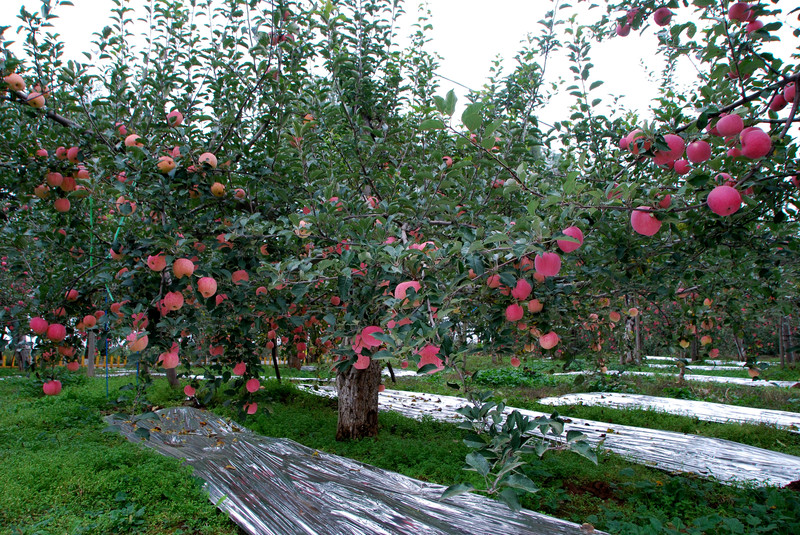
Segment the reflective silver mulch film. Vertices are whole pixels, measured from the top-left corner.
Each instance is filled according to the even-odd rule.
[[[562,415],[567,422],[565,430],[577,430],[585,433],[590,442],[636,462],[672,472],[692,473],[715,478],[724,483],[732,483],[738,481],[752,481],[758,484],[783,486],[800,479],[800,457],[793,456],[725,440],[646,428],[642,428],[566,417]],[[379,397],[380,409],[393,410],[410,417],[419,418],[428,415],[438,420],[456,422],[462,417],[454,411],[467,403],[465,399],[449,396],[386,390]],[[311,392],[330,397],[337,396],[333,387],[308,387]],[[533,418],[546,414],[523,409],[517,409],[523,415]],[[515,409],[506,407],[506,415]]]
[[[739,366],[711,365],[690,365],[692,364],[686,366],[686,371],[746,371],[746,368]],[[660,369],[678,369],[676,364],[651,364],[646,364],[646,367]]]
[[[539,399],[537,402],[548,405],[575,405],[604,406],[615,408],[649,409],[672,414],[691,416],[705,421],[747,423],[763,423],[788,430],[794,433],[800,433],[800,414],[784,411],[763,409],[691,400],[667,398],[634,394],[616,393],[579,393]]]
[[[686,373],[683,378],[688,381],[709,382],[716,382],[758,387],[772,387],[791,388],[796,386],[800,389],[800,381],[753,380],[748,378],[700,375]],[[662,373],[638,371],[612,371],[606,374],[610,376],[617,375],[663,376],[668,376],[673,375],[677,378],[677,374]],[[561,372],[552,374],[556,376],[580,375],[587,373],[580,371],[573,371],[571,372]]]
[[[184,459],[194,470],[194,475],[205,480],[211,501],[227,512],[236,523],[251,535],[326,534],[402,534],[415,535],[454,534],[583,535],[590,532],[573,523],[525,510],[515,514],[499,502],[474,494],[466,494],[440,501],[444,487],[420,481],[344,458],[308,448],[290,440],[259,436],[233,422],[193,408],[182,407],[158,411],[161,420],[146,421],[151,437],[145,442],[135,436],[134,426],[129,422],[111,420],[129,440],[143,443],[165,455]]]

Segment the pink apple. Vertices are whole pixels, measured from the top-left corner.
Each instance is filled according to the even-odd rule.
[[[184,394],[189,397],[193,397],[196,393],[196,389],[190,385],[186,385],[184,388]]]
[[[216,293],[217,289],[217,283],[214,278],[210,277],[203,277],[198,280],[197,285],[198,290],[204,298],[208,298],[212,296]]]
[[[770,151],[772,147],[771,137],[758,127],[750,127],[743,130],[740,135],[740,139],[742,146],[741,150],[742,155],[750,159],[757,159],[766,156]]]
[[[60,381],[56,380],[51,380],[43,383],[43,391],[45,395],[50,396],[54,396],[59,394],[62,389],[62,385]]]
[[[177,279],[179,279],[185,276],[189,277],[193,274],[194,270],[194,264],[191,260],[184,258],[178,258],[173,263],[173,272]]]
[[[680,159],[674,162],[673,170],[680,176],[688,174],[691,170],[691,167],[688,161],[684,159]]]
[[[583,232],[577,226],[571,226],[561,231],[565,235],[571,237],[578,241],[574,242],[565,240],[557,240],[558,247],[565,253],[569,253],[579,248],[582,244],[584,240]]]
[[[686,150],[688,160],[693,163],[701,163],[710,159],[711,155],[711,147],[706,141],[698,140],[689,144]]]
[[[616,28],[616,34],[621,37],[626,37],[624,36],[630,35],[629,34],[631,30],[631,25],[629,24],[618,24]]]
[[[653,236],[660,230],[662,223],[656,218],[654,214],[650,213],[651,209],[649,206],[641,206],[631,212],[631,223],[634,230],[638,233],[647,236]]]
[[[246,382],[246,390],[251,393],[257,392],[260,388],[261,386],[259,379],[255,378],[252,378]]]
[[[716,124],[716,128],[720,136],[727,137],[737,135],[743,130],[744,126],[743,120],[741,116],[737,114],[730,114],[719,119]]]
[[[728,10],[728,16],[730,20],[735,21],[742,22],[746,22],[751,15],[749,3],[745,2],[737,2],[730,6]]]
[[[738,211],[741,206],[742,201],[740,193],[733,187],[725,185],[721,185],[714,188],[708,196],[707,203],[710,209],[719,216],[728,216]]]
[[[528,281],[524,279],[518,279],[515,288],[511,292],[512,297],[516,299],[522,300],[526,299],[530,295],[532,291],[532,287]]]
[[[664,26],[668,25],[672,17],[673,13],[668,7],[662,7],[655,10],[653,14],[653,22],[659,26]]]
[[[64,325],[60,324],[50,324],[47,328],[46,333],[46,337],[50,340],[56,342],[60,342],[64,340],[66,336],[66,329]]]
[[[542,311],[543,309],[543,305],[538,299],[534,299],[529,301],[528,300],[527,307],[530,313],[538,313]]]
[[[665,151],[656,151],[654,155],[654,163],[657,165],[666,165],[679,159],[683,154],[685,147],[685,142],[682,137],[674,134],[666,134],[664,139],[669,147],[669,150]]]
[[[29,325],[32,331],[37,334],[42,335],[46,333],[50,324],[47,321],[40,317],[34,317],[29,320]]]
[[[555,332],[551,331],[550,332],[539,337],[539,343],[542,348],[546,350],[554,348],[558,344],[559,340],[558,336]]]
[[[769,107],[771,111],[777,112],[783,110],[787,106],[787,102],[781,92],[775,94],[775,95],[771,101]]]
[[[545,252],[547,253],[537,254],[534,260],[534,267],[537,273],[545,277],[556,276],[560,270],[561,264],[561,259],[557,253]]]
[[[416,281],[407,281],[398,284],[394,291],[394,295],[395,299],[405,299],[409,288],[413,288],[417,292],[419,292],[421,288],[420,282]]]
[[[515,303],[508,306],[505,313],[507,321],[512,322],[516,322],[523,318],[523,311],[522,307],[518,304]]]

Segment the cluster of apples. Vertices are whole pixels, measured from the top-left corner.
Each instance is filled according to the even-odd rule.
[[[26,103],[32,107],[37,109],[45,107],[46,102],[44,94],[45,92],[35,83],[34,90],[24,96]],[[26,88],[26,84],[22,76],[17,73],[11,73],[3,78],[3,80],[12,91],[23,92]]]
[[[87,182],[90,178],[89,170],[81,162],[81,149],[76,146],[69,147],[59,146],[54,153],[55,158],[60,161],[66,161],[75,165],[63,174],[57,171],[51,171],[45,174],[44,182],[34,188],[34,195],[41,200],[47,199],[55,192],[61,194],[53,201],[53,206],[56,211],[62,213],[68,212],[72,206],[69,196],[80,197],[88,194]],[[44,147],[36,150],[36,157],[46,159],[51,155]],[[63,164],[58,168],[64,171]]]

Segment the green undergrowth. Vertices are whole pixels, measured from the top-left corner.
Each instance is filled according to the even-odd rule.
[[[238,534],[240,529],[224,514],[217,511],[202,488],[202,481],[192,477],[190,469],[174,459],[164,457],[150,450],[129,442],[117,434],[101,432],[107,426],[101,419],[105,413],[117,411],[106,402],[104,379],[89,379],[66,373],[61,379],[65,387],[60,396],[44,397],[40,385],[28,378],[0,380],[0,457],[3,461],[0,480],[0,534],[60,535],[65,534]],[[120,387],[130,382],[131,378],[111,378],[109,382],[111,398],[118,396]]]
[[[781,489],[760,489],[743,486],[730,486],[692,476],[670,474],[628,461],[611,453],[601,453],[599,465],[567,452],[548,452],[541,461],[529,456],[526,473],[540,489],[537,493],[524,496],[521,501],[524,507],[578,523],[589,522],[612,533],[649,534],[679,533],[678,529],[686,529],[685,533],[795,533],[800,526],[800,493]],[[279,386],[271,380],[259,394],[269,410],[244,419],[242,423],[255,432],[269,436],[286,437],[318,450],[340,455],[412,477],[445,485],[466,481],[477,482],[462,470],[467,449],[462,443],[463,433],[450,424],[426,420],[418,422],[391,412],[380,413],[380,431],[377,437],[348,442],[335,442],[336,404],[333,400],[298,391],[291,385]],[[217,407],[214,412],[228,416],[237,414],[231,408]]]
[[[0,534],[122,533],[238,533],[238,528],[209,502],[189,468],[103,430],[102,415],[120,410],[106,402],[104,378],[90,379],[67,374],[61,396],[45,398],[39,386],[27,378],[0,381],[0,454],[5,461],[0,477]],[[542,460],[531,457],[525,472],[541,490],[522,498],[521,506],[579,523],[588,522],[611,533],[637,534],[706,533],[800,533],[800,493],[789,490],[725,485],[692,476],[670,474],[631,462],[611,453],[601,453],[599,466],[569,452],[548,452]],[[289,438],[314,449],[343,456],[419,479],[445,485],[461,482],[477,483],[474,473],[463,471],[466,449],[462,431],[449,424],[426,419],[419,422],[388,411],[379,415],[380,431],[377,437],[347,442],[336,442],[336,401],[300,391],[292,384],[266,380],[263,389],[254,395],[260,411],[248,417],[222,393],[215,397],[210,409],[266,436]],[[626,418],[634,425],[650,420],[660,427],[685,432],[699,423],[689,419],[645,412],[575,407],[587,413],[569,415],[622,423]],[[729,426],[715,424],[700,426],[709,429],[737,429],[739,442],[790,441],[782,451],[800,453],[800,444],[785,433],[754,426]],[[147,393],[146,408],[183,404],[184,395],[159,377]],[[534,387],[501,387],[502,395],[510,404],[550,412],[527,397]],[[401,380],[410,389],[460,395],[435,376]],[[132,376],[110,379],[111,399],[123,394],[119,388],[133,380]]]

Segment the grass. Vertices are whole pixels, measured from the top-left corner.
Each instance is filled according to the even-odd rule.
[[[5,461],[0,476],[0,534],[67,533],[239,533],[238,528],[211,504],[186,466],[103,431],[102,415],[120,410],[105,400],[105,378],[90,379],[66,373],[62,395],[46,399],[30,378],[13,378],[0,381],[0,429],[13,431],[0,433],[0,454]],[[600,529],[622,534],[713,533],[797,533],[800,529],[800,495],[795,491],[728,486],[696,477],[666,473],[602,452],[599,466],[568,452],[548,452],[543,459],[530,458],[525,472],[540,488],[540,492],[523,497],[522,506],[579,523],[590,522]],[[245,418],[220,394],[210,407],[219,415],[231,417],[261,435],[291,438],[309,447],[344,456],[419,479],[447,485],[464,481],[477,483],[475,474],[462,470],[467,449],[461,431],[448,424],[427,419],[417,422],[388,411],[379,415],[380,431],[378,437],[348,442],[335,442],[336,401],[298,391],[292,384],[267,380],[257,395],[259,413]],[[512,405],[548,412],[554,409],[535,402],[541,396],[602,388],[687,398],[753,396],[761,403],[788,407],[799,394],[787,390],[693,384],[678,385],[674,379],[643,377],[592,380],[576,385],[574,377],[554,377],[545,371],[558,363],[536,363],[545,373],[527,373],[475,357],[472,361],[485,372],[470,380],[472,388],[494,389]],[[800,437],[765,427],[702,423],[690,418],[651,412],[592,407],[561,407],[558,411],[571,416],[713,436],[800,455]],[[445,384],[455,377],[438,374],[424,377],[402,378],[387,387],[463,396]],[[160,407],[182,404],[183,392],[169,387],[164,379],[157,379],[147,393],[147,403]],[[133,380],[130,376],[110,379],[111,399],[126,395],[119,388]],[[282,376],[315,376],[283,368]],[[741,405],[754,400],[739,397]]]
[[[104,413],[115,410],[105,399],[105,381],[70,374],[62,376],[64,391],[57,397],[43,397],[40,385],[27,378],[16,378],[0,381],[0,456],[3,460],[0,481],[0,534],[115,534],[119,533],[158,534],[240,534],[239,529],[226,515],[216,510],[202,489],[202,482],[191,476],[191,470],[176,459],[168,458],[129,442],[118,435],[101,432],[105,425],[101,419]],[[110,382],[112,399],[130,378],[112,378]]]

